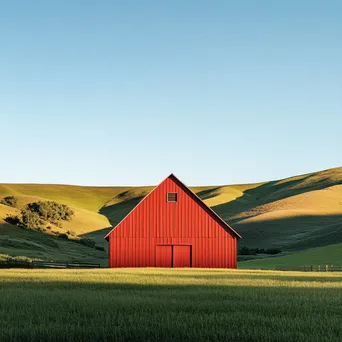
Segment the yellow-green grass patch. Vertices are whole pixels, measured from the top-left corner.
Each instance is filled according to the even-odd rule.
[[[216,269],[206,270],[184,269],[100,269],[93,270],[0,270],[0,340],[9,341],[27,340],[62,341],[191,341],[197,340],[268,341],[340,341],[342,337],[341,319],[342,291],[342,273],[330,274],[312,274],[296,272],[234,271]]]

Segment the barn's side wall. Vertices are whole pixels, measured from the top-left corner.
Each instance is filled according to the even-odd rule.
[[[199,267],[236,268],[237,253],[236,248],[236,237],[225,229],[176,183],[172,179],[168,178],[163,182],[133,211],[109,234],[109,267],[156,267],[156,244],[183,244],[192,246],[192,267]],[[177,203],[167,203],[166,198],[167,192],[178,192],[178,199]]]

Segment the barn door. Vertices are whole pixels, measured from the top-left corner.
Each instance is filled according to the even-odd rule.
[[[173,248],[173,267],[191,267],[191,246],[187,245],[174,245]]]
[[[156,267],[172,267],[172,245],[157,245],[156,248]]]

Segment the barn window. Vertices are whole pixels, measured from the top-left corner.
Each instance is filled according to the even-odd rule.
[[[167,195],[167,202],[177,202],[177,198],[178,196],[176,195],[179,195],[175,192],[168,192]]]

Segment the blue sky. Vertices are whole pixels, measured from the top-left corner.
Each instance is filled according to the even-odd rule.
[[[0,145],[1,155],[0,182],[64,183],[86,185],[133,185],[156,184],[172,172],[188,185],[244,183],[275,179],[342,165],[342,1],[320,1],[61,1],[32,1],[0,1],[0,114],[1,124]]]

